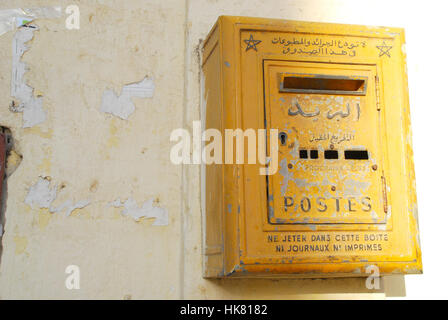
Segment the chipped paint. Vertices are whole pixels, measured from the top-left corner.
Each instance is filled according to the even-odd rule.
[[[281,186],[281,195],[284,196],[288,187],[288,184],[291,179],[292,181],[293,174],[287,167],[287,161],[286,159],[282,159],[280,162],[280,167],[279,174],[284,177],[283,178]]]
[[[208,56],[202,66],[205,76],[205,87],[201,90],[211,95],[207,108],[206,127],[259,127],[261,122],[266,129],[276,128],[282,132],[277,139],[281,141],[278,152],[279,173],[261,179],[250,166],[225,167],[219,172],[224,182],[217,184],[215,172],[208,171],[205,199],[210,210],[206,210],[205,245],[210,246],[223,243],[225,255],[219,259],[208,259],[205,264],[207,277],[244,277],[242,269],[246,269],[252,277],[301,277],[308,273],[321,277],[345,276],[349,274],[362,275],[362,261],[378,261],[381,274],[387,273],[405,258],[397,255],[402,252],[417,271],[421,264],[418,250],[410,252],[415,246],[414,220],[411,211],[412,195],[406,191],[411,188],[412,172],[407,176],[407,161],[412,154],[404,154],[404,142],[410,143],[410,134],[401,131],[408,109],[404,92],[399,81],[385,85],[384,79],[395,79],[401,63],[398,47],[403,40],[401,30],[397,31],[390,55],[378,50],[382,44],[377,38],[367,39],[351,58],[343,54],[327,61],[326,54],[316,49],[317,56],[303,60],[297,59],[298,47],[292,55],[263,62],[263,73],[256,68],[260,54],[278,56],[283,45],[283,54],[289,50],[287,43],[303,44],[293,38],[308,32],[330,44],[334,35],[335,25],[315,24],[287,21],[279,28],[279,20],[221,16],[205,44],[203,53]],[[285,78],[302,78],[302,74],[319,78],[346,77],[364,79],[356,97],[348,93],[342,80],[338,85],[313,84]],[[305,256],[297,254],[294,234],[305,234],[308,238],[302,242],[324,241],[312,236],[325,236],[330,255],[313,253]],[[256,28],[256,39],[266,44],[259,47],[257,54],[241,53],[236,41],[253,37]],[[337,26],[339,36],[348,40],[356,32],[366,32],[365,27]],[[237,219],[228,213],[228,203],[244,205],[243,215]],[[356,64],[363,59],[387,63],[379,74],[376,66]],[[392,203],[396,208],[393,217],[383,210]],[[388,28],[379,28],[375,31],[382,35],[389,34]],[[387,196],[381,192],[390,185],[403,187],[388,190]],[[253,92],[235,99],[235,91],[241,92]],[[238,84],[227,86],[230,79],[239,79]],[[386,188],[381,183],[382,175],[388,178]],[[221,206],[215,205],[216,193],[220,196]],[[244,168],[241,176],[234,173],[238,168]],[[258,98],[264,101],[263,105],[252,103]],[[310,87],[316,90],[310,95],[306,94]],[[385,46],[392,47],[392,40],[387,40]],[[401,172],[388,172],[396,166]],[[386,114],[382,110],[383,105],[388,105]],[[212,51],[217,47],[231,49]],[[332,87],[333,92],[326,92],[327,87]],[[402,262],[400,271],[406,273]],[[223,62],[229,62],[230,67],[226,68]],[[385,232],[375,232],[384,227]],[[246,67],[238,68],[238,62]],[[339,263],[344,258],[346,265]]]
[[[150,199],[144,202],[140,208],[137,203],[134,199],[130,198],[122,202],[119,198],[114,201],[109,203],[109,205],[117,208],[124,207],[120,214],[133,218],[136,222],[143,218],[144,219],[149,219],[154,218],[155,220],[153,224],[155,226],[164,226],[168,225],[168,213],[166,209],[158,206],[154,206],[154,200]]]
[[[26,9],[19,8],[0,10],[0,35],[1,35],[9,31],[13,31],[15,27],[19,27],[36,19],[40,19],[57,18],[61,16],[61,7],[57,6],[52,7],[46,7],[24,8]]]
[[[68,216],[76,209],[81,209],[85,207],[90,204],[91,200],[82,200],[75,203],[73,203],[73,200],[66,200],[64,203],[57,207],[50,207],[50,212],[53,213],[61,212],[65,210],[66,217],[67,216]]]
[[[363,194],[365,194],[366,190],[370,187],[371,183],[370,181],[360,181],[349,178],[344,181],[344,195],[345,197],[354,196],[360,196]]]
[[[25,44],[32,39],[35,31],[39,29],[36,25],[28,25],[19,28],[15,34],[13,39],[12,50],[13,48],[12,63],[11,96],[18,100],[11,103],[10,110],[14,112],[23,112],[23,127],[26,128],[32,127],[45,121],[47,114],[44,110],[42,104],[43,99],[42,96],[36,96],[33,88],[26,83],[25,74],[29,68],[27,66],[22,60],[23,53],[30,48]]]
[[[59,213],[65,211],[66,216],[69,216],[73,210],[83,208],[90,204],[90,200],[81,200],[75,203],[73,200],[67,200],[63,203],[56,207],[51,204],[56,200],[58,187],[58,185],[51,187],[51,179],[47,177],[45,178],[39,177],[39,179],[34,185],[30,187],[25,199],[25,204],[29,205],[33,209],[41,208],[49,209],[49,213]]]
[[[46,178],[39,177],[39,179],[34,185],[30,187],[25,199],[25,203],[32,208],[50,208],[51,203],[56,199],[57,193],[57,186],[53,187],[50,187],[50,179]]]
[[[115,93],[112,89],[106,89],[103,94],[102,99],[100,112],[109,113],[122,119],[127,120],[131,114],[133,114],[135,110],[135,106],[131,98],[150,98],[153,96],[155,87],[152,78],[145,77],[142,81],[136,83],[132,83],[124,86],[118,96]]]

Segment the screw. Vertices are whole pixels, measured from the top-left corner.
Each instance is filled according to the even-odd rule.
[[[293,166],[290,162],[290,164],[288,164],[288,168],[291,169],[293,168]]]
[[[336,187],[334,186],[332,186],[331,189],[332,191],[336,191]]]
[[[376,171],[378,167],[377,166],[375,163],[373,166],[372,164],[372,168],[375,172]]]
[[[332,143],[330,146],[330,149],[334,149],[334,145]]]

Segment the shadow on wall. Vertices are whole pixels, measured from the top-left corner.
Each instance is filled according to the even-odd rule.
[[[359,278],[355,277],[351,278],[297,279],[211,279],[206,279],[211,283],[225,290],[229,295],[238,299],[271,299],[276,296],[279,299],[322,299],[322,294],[326,295],[325,299],[358,299],[362,297],[372,299],[376,297],[382,299],[384,296],[389,297],[406,297],[405,280],[403,275],[388,275],[380,277],[379,289],[368,289],[366,286],[366,278]],[[261,291],[262,293],[267,286],[271,289],[265,297],[260,296]],[[295,283],[295,285],[286,287],[284,285],[285,281]],[[250,288],[249,292],[246,288]]]

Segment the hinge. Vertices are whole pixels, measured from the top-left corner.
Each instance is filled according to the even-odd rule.
[[[376,98],[376,102],[377,110],[379,111],[381,109],[380,96],[380,87],[379,78],[376,74],[375,77],[375,86]]]

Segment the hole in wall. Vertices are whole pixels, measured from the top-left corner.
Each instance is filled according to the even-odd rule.
[[[0,176],[1,180],[0,187],[0,197],[1,201],[0,210],[0,264],[1,262],[1,255],[3,247],[1,239],[3,235],[5,223],[5,218],[7,194],[7,180],[10,175],[15,171],[20,164],[22,160],[22,156],[16,149],[16,145],[11,131],[8,127],[0,126]]]

